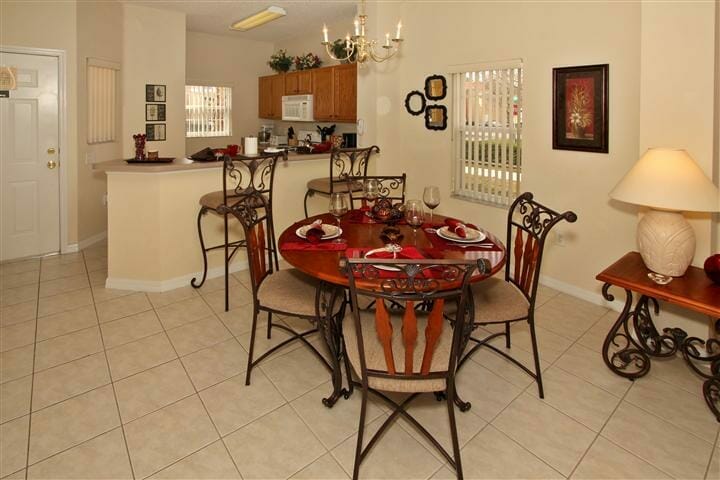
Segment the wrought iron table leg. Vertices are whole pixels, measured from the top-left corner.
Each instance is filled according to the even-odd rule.
[[[682,343],[681,350],[684,358],[692,370],[705,379],[703,386],[703,396],[709,408],[715,416],[718,422],[720,422],[720,340],[715,339],[711,339],[704,341],[696,337],[689,337]],[[711,368],[709,372],[696,366],[699,362],[709,363]],[[699,347],[705,347],[705,354],[703,355]]]
[[[636,343],[632,336],[628,325],[633,316],[632,305],[633,296],[630,290],[625,289],[626,297],[624,307],[618,318],[609,331],[604,341],[602,351],[604,362],[609,369],[618,375],[632,380],[644,376],[650,370],[650,361],[648,356]],[[602,292],[604,298],[609,301],[614,301],[614,296],[608,292],[611,285],[606,283],[603,287]],[[619,348],[615,351],[611,351],[612,346]]]
[[[330,353],[330,360],[332,368],[331,379],[332,377],[333,390],[330,396],[322,399],[322,404],[331,409],[340,397],[349,398],[351,391],[344,388],[341,361],[344,354],[342,336],[342,321],[345,311],[344,290],[340,288],[323,282],[318,288],[317,300],[318,304],[318,327]],[[333,315],[337,302],[342,302],[337,314]]]

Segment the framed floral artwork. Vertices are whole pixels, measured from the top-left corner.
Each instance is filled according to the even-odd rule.
[[[608,153],[608,80],[609,64],[557,68],[553,68],[553,149],[574,150],[601,153]]]

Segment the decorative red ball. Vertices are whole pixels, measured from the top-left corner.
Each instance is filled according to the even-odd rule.
[[[720,285],[720,254],[714,254],[707,258],[704,263],[704,270],[707,276],[715,283]]]

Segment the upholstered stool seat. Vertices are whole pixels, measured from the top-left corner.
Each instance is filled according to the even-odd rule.
[[[355,182],[351,185],[338,178],[333,178],[334,185],[331,188],[331,181],[329,177],[322,178],[316,178],[307,182],[307,189],[318,193],[329,194],[333,192],[346,193],[350,190],[357,192],[363,190],[363,185],[359,182]]]
[[[206,194],[201,197],[199,203],[202,207],[216,211],[223,205],[223,190],[211,192]],[[228,203],[231,205],[235,203],[239,197],[238,195],[228,195]],[[259,208],[263,206],[260,201],[255,201],[256,208]],[[268,198],[265,196],[266,200]]]
[[[362,330],[365,347],[365,359],[368,370],[385,371],[387,368],[382,343],[376,340],[377,335],[375,325],[375,311],[362,310],[360,315]],[[370,388],[387,391],[402,392],[431,392],[444,391],[446,387],[445,378],[439,378],[416,380],[385,378],[370,376],[367,381]],[[450,354],[452,347],[452,339],[453,331],[449,324],[444,324],[433,354],[430,371],[443,371],[447,369]],[[356,327],[353,318],[353,312],[348,312],[343,321],[343,332],[348,358],[354,370],[358,375],[361,370]],[[391,312],[390,318],[393,328],[392,348],[394,360],[397,371],[404,371],[405,365],[402,332],[402,314]],[[419,333],[413,354],[415,370],[419,370],[425,349],[425,336]],[[424,312],[417,312],[417,332],[424,332],[427,325],[428,314]]]

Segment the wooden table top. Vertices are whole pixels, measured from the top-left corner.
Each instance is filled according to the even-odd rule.
[[[703,269],[691,266],[683,277],[674,278],[668,285],[658,285],[646,276],[649,272],[638,252],[630,252],[596,276],[597,280],[639,293],[651,297],[684,307],[720,319],[720,286],[713,283],[706,275]]]
[[[320,251],[314,250],[306,251],[282,250],[283,243],[288,242],[298,241],[295,231],[300,227],[308,224],[319,218],[325,223],[337,224],[335,219],[329,214],[324,214],[311,217],[297,222],[285,230],[281,235],[278,242],[282,256],[291,265],[309,275],[332,284],[348,286],[347,277],[339,269],[339,259],[345,255],[345,251]],[[371,249],[383,247],[384,244],[380,238],[381,231],[388,226],[384,224],[370,224],[350,223],[343,218],[340,225],[343,231],[342,238],[347,240],[348,248],[358,248]],[[504,267],[505,255],[505,247],[502,241],[489,232],[479,228],[495,243],[503,249],[501,251],[493,250],[442,250],[443,259],[474,259],[485,258],[490,261],[493,275]],[[438,253],[422,229],[418,229],[415,238],[411,227],[406,225],[397,225],[405,237],[400,244],[404,246],[412,245],[417,247],[420,251],[429,250]],[[442,223],[445,217],[435,214],[433,223]],[[472,281],[480,281],[488,276],[476,275]]]

